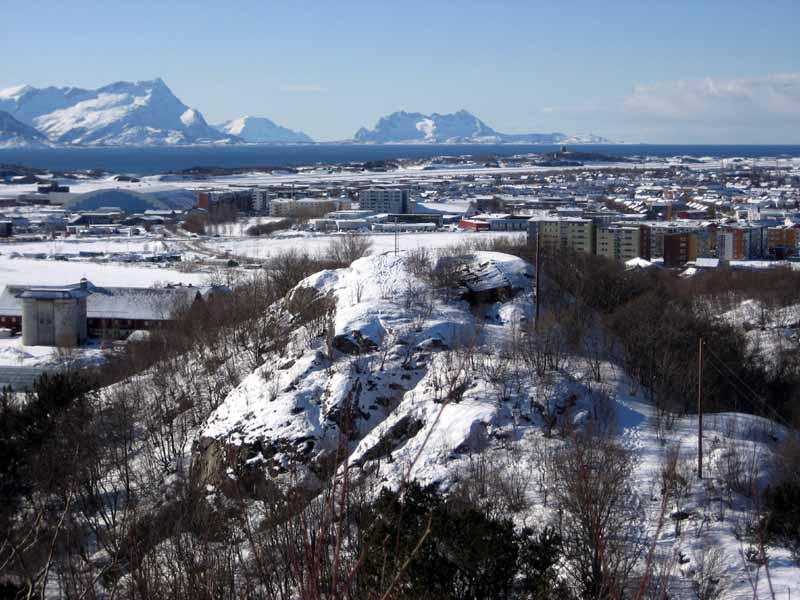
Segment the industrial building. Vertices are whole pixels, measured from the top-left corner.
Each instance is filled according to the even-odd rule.
[[[18,333],[22,332],[24,345],[59,346],[76,346],[91,338],[115,340],[124,339],[134,331],[154,329],[176,318],[180,311],[188,309],[196,302],[203,301],[224,288],[171,285],[161,288],[100,287],[84,280],[77,284],[62,286],[6,286],[0,293],[0,328],[6,328]]]
[[[79,284],[65,287],[49,286],[33,287],[22,290],[16,297],[22,301],[21,320],[22,326],[23,344],[27,346],[48,346],[73,347],[83,344],[87,337],[87,298],[90,294],[87,280],[82,280]]]

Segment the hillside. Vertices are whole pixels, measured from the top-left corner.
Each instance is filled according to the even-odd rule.
[[[24,86],[0,90],[0,108],[19,121],[40,131],[53,143],[75,145],[165,145],[235,141],[235,138],[219,132],[208,125],[200,112],[185,105],[178,99],[160,78],[151,81],[119,82],[93,90],[68,87],[59,88],[55,87],[39,88]]]
[[[689,598],[713,543],[723,598],[734,598],[749,591],[740,551],[740,523],[753,508],[746,494],[732,493],[723,510],[709,500],[709,486],[722,486],[733,461],[749,461],[747,480],[764,483],[775,440],[783,439],[784,429],[763,418],[723,412],[706,419],[708,482],[697,481],[691,473],[697,441],[694,417],[678,417],[664,430],[661,417],[614,364],[603,361],[598,382],[582,359],[571,357],[544,377],[512,349],[532,312],[531,270],[522,260],[502,254],[478,252],[458,260],[461,285],[449,292],[436,291],[415,274],[414,254],[388,254],[356,260],[350,268],[318,273],[299,283],[283,308],[328,300],[332,327],[328,342],[312,333],[327,317],[312,319],[312,330],[299,329],[277,357],[248,375],[214,412],[200,432],[193,465],[207,489],[224,490],[233,480],[299,487],[311,495],[324,490],[325,465],[342,451],[342,437],[346,435],[349,458],[348,477],[370,489],[401,489],[411,480],[452,492],[460,489],[481,469],[497,469],[505,474],[491,502],[526,505],[515,517],[519,522],[556,518],[546,499],[557,490],[556,473],[542,461],[564,447],[566,432],[605,431],[631,457],[629,525],[656,537],[659,568],[669,568],[669,578],[659,582],[676,598]],[[770,548],[772,583],[779,589],[800,585],[800,569],[790,564],[787,549]],[[681,488],[662,504],[656,484],[673,451]],[[492,290],[487,303],[469,305],[469,289]],[[763,577],[757,588],[764,594],[767,584]]]
[[[23,590],[25,569],[45,568],[48,545],[68,513],[70,545],[59,546],[49,574],[51,584],[135,598],[148,589],[175,589],[175,598],[195,597],[198,585],[208,585],[219,598],[371,597],[403,584],[396,597],[479,598],[627,598],[768,597],[800,586],[800,569],[787,538],[767,531],[760,494],[780,479],[774,467],[792,438],[786,428],[764,417],[718,410],[705,415],[703,479],[697,478],[697,416],[660,409],[618,352],[595,354],[596,332],[583,331],[578,351],[568,317],[577,297],[549,297],[546,316],[533,328],[533,269],[523,258],[464,245],[433,252],[423,249],[361,256],[344,252],[357,237],[341,237],[320,258],[291,252],[270,259],[262,276],[241,281],[235,292],[197,306],[178,323],[129,348],[104,388],[76,397],[72,406],[42,403],[78,384],[68,377],[29,400],[34,408],[0,421],[12,433],[0,439],[12,465],[36,465],[30,479],[47,508],[47,536],[23,551],[25,559],[0,577],[13,590]],[[32,499],[18,492],[12,537],[21,540],[40,516]],[[39,428],[53,440],[25,459]],[[592,558],[599,554],[605,567],[591,573]],[[593,586],[611,586],[612,593],[597,595]],[[648,278],[648,273],[618,274],[624,278]],[[73,565],[80,565],[81,579],[75,583]]]
[[[19,121],[10,115],[8,112],[0,110],[0,147],[12,147],[36,145],[43,145],[47,140],[45,136],[35,129]]]

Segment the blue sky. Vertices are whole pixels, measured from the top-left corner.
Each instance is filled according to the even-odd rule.
[[[800,143],[800,1],[689,1],[453,2],[269,2],[89,1],[63,2],[0,0],[3,18],[0,22],[0,88],[21,84],[96,87],[115,81],[163,78],[180,99],[214,123],[247,114],[265,116],[320,140],[348,139],[362,124],[371,127],[381,115],[397,110],[444,113],[466,108],[500,131],[510,133],[562,131],[569,133],[593,132],[620,141],[666,143]]]

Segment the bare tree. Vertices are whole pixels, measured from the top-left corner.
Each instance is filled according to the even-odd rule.
[[[371,253],[373,245],[373,240],[367,235],[359,233],[347,233],[332,239],[327,248],[327,258],[334,262],[344,265],[349,265],[354,261],[360,258],[367,256]]]
[[[704,539],[701,544],[692,552],[693,563],[690,575],[693,590],[697,600],[717,600],[725,590],[725,584],[723,580],[723,575],[725,568],[725,552],[718,546],[711,545]]]
[[[633,465],[631,453],[610,440],[601,436],[586,435],[574,438],[556,456],[553,463],[554,477],[553,496],[561,518],[561,531],[566,559],[565,572],[580,598],[597,599],[622,598],[634,567],[645,551],[645,515],[637,495],[629,486]]]

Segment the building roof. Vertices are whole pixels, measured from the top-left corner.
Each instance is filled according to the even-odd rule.
[[[695,266],[698,268],[715,268],[719,267],[719,262],[720,262],[719,258],[697,258],[695,261]]]
[[[22,288],[18,294],[16,294],[16,298],[25,299],[50,300],[86,298],[93,292],[81,286],[81,284],[67,286],[43,286]]]
[[[102,207],[113,207],[127,213],[143,212],[149,209],[165,210],[170,208],[167,204],[155,195],[138,192],[131,190],[114,188],[97,190],[70,197],[63,205],[71,211],[96,211]]]
[[[56,287],[5,286],[0,294],[0,316],[22,316],[22,300],[26,298],[47,299],[57,299],[69,297],[87,297],[87,318],[146,320],[160,321],[173,318],[177,310],[188,307],[197,299],[207,297],[217,289],[212,287],[174,286],[158,288],[110,287],[99,287],[87,282],[87,287],[84,291],[79,285]],[[83,296],[70,296],[62,294],[70,294],[82,291]],[[37,295],[25,295],[33,293]]]
[[[625,262],[625,270],[645,270],[653,268],[658,266],[653,263],[640,257],[636,257]]]

